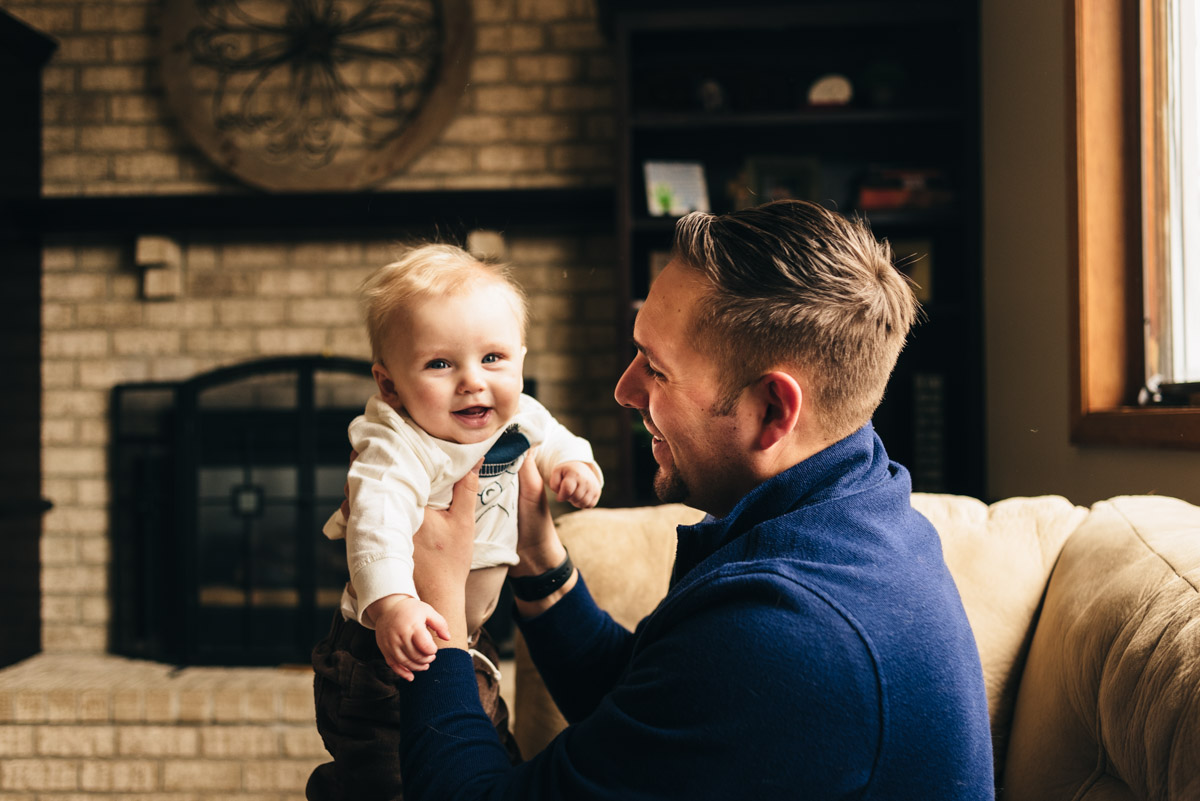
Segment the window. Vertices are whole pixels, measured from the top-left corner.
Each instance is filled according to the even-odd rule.
[[[1196,6],[1193,0],[1151,0],[1142,9],[1143,94],[1141,103],[1143,151],[1147,167],[1143,181],[1143,222],[1146,282],[1146,363],[1150,386],[1157,388],[1160,381],[1167,386],[1200,382],[1200,140],[1197,116],[1200,93]]]
[[[1152,331],[1150,353],[1156,359],[1169,328],[1159,305],[1146,308],[1144,291],[1157,299],[1168,295],[1163,283],[1165,272],[1151,269],[1143,276],[1143,265],[1158,264],[1170,240],[1163,237],[1170,190],[1167,176],[1166,117],[1142,109],[1155,107],[1152,98],[1161,98],[1167,75],[1164,65],[1142,70],[1141,53],[1153,58],[1164,41],[1169,0],[1074,0],[1073,39],[1074,136],[1072,142],[1075,194],[1073,207],[1075,279],[1073,330],[1075,364],[1072,399],[1072,442],[1083,444],[1200,448],[1200,407],[1138,407],[1138,394],[1147,382],[1147,330]],[[1143,230],[1143,211],[1152,224]]]

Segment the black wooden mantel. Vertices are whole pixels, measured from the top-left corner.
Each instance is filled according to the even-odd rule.
[[[43,515],[50,507],[50,502],[41,498],[41,238],[36,230],[0,232],[0,350],[3,354],[4,373],[0,383],[0,533],[4,554],[0,561],[0,608],[4,609],[3,635],[0,639],[0,668],[21,660],[41,650],[41,578],[39,546]],[[22,206],[36,203],[41,184],[41,73],[58,44],[0,8],[0,63],[5,79],[0,85],[0,106],[6,114],[0,128],[0,206]]]
[[[267,235],[274,233],[319,236],[343,232],[418,235],[457,239],[470,230],[610,232],[614,230],[614,198],[611,186],[578,188],[402,191],[393,192],[176,195],[85,197],[46,197],[33,201],[0,203],[0,233],[36,230],[47,236],[81,234],[104,238],[159,234]]]

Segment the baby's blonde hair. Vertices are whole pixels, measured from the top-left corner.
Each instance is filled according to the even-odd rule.
[[[513,311],[517,317],[523,341],[528,317],[527,301],[524,292],[513,279],[506,265],[482,261],[458,246],[447,244],[427,244],[412,248],[398,260],[375,271],[359,287],[359,296],[363,309],[374,360],[381,360],[389,326],[395,313],[428,298],[460,295],[485,283],[494,283],[506,288],[511,295]]]

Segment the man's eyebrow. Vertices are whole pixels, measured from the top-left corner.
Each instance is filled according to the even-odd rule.
[[[657,364],[661,363],[652,350],[636,339],[636,337],[631,337],[631,341],[635,348],[646,357],[648,361]]]

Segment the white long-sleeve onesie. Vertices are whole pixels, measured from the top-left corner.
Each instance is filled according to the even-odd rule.
[[[346,539],[349,580],[340,602],[343,618],[374,628],[363,612],[376,600],[398,592],[417,597],[413,577],[413,535],[421,526],[425,508],[447,509],[452,499],[453,486],[483,457],[476,511],[476,528],[472,569],[517,563],[517,473],[529,449],[538,446],[534,459],[541,475],[548,478],[553,467],[568,460],[588,463],[603,481],[589,443],[566,429],[538,402],[525,394],[520,397],[518,412],[509,424],[483,442],[462,444],[434,438],[375,395],[368,401],[364,414],[354,419],[348,429],[350,443],[358,454],[348,474],[350,509],[349,520],[337,509],[322,529],[329,539]]]

